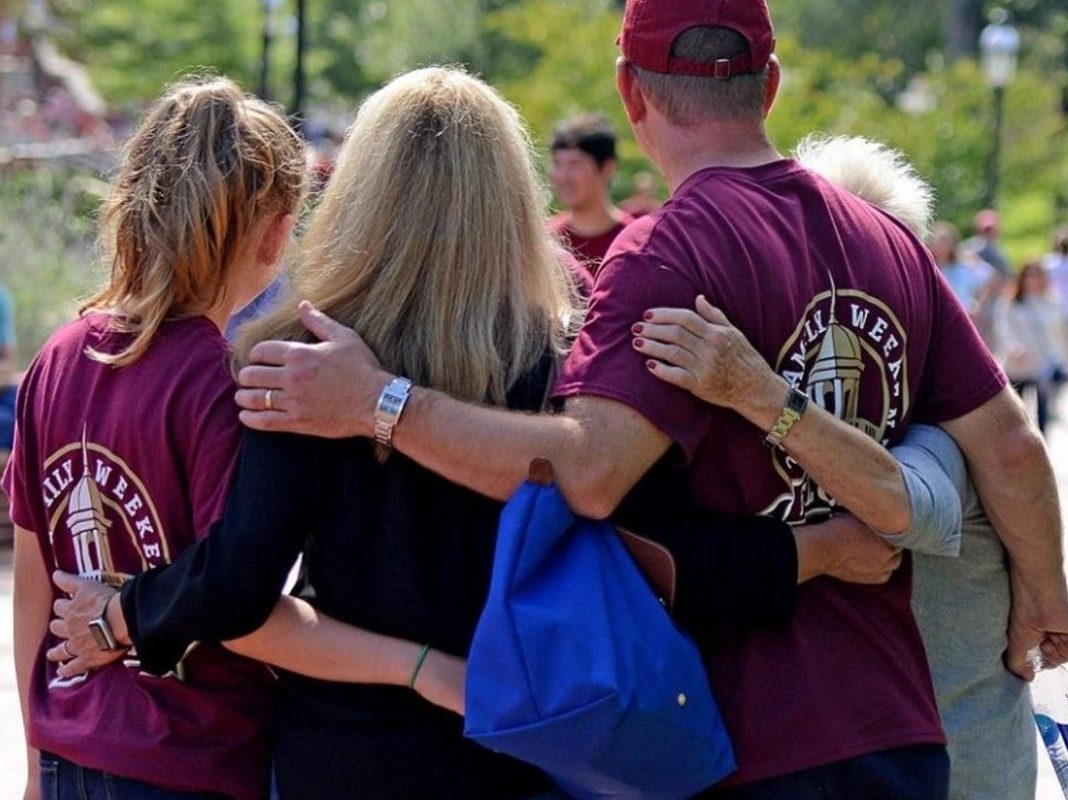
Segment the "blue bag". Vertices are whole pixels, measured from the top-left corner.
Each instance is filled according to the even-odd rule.
[[[575,518],[556,486],[526,482],[502,511],[489,597],[472,641],[467,670],[465,735],[480,744],[541,767],[567,792],[580,800],[595,798],[669,800],[690,797],[735,770],[733,753],[695,644],[677,629],[610,524]]]

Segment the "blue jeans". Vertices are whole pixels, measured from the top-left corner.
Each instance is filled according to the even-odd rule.
[[[948,796],[949,760],[945,747],[938,745],[920,745],[882,751],[763,781],[722,789],[712,789],[699,797],[719,800],[945,800]]]
[[[42,800],[225,800],[222,795],[211,793],[190,793],[171,790],[138,781],[83,767],[57,756],[42,752],[40,760]]]

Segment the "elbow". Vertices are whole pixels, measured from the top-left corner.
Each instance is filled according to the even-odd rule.
[[[225,649],[235,654],[251,658],[256,658],[258,650],[256,646],[256,634],[254,633],[238,638],[225,641],[221,643]]]
[[[614,471],[607,462],[602,462],[602,466],[589,465],[589,469],[583,469],[581,475],[561,486],[562,490],[570,508],[578,516],[596,520],[606,519],[612,515],[625,495],[614,479]]]
[[[208,600],[208,608],[215,609],[218,621],[218,627],[212,638],[228,642],[227,647],[235,652],[241,652],[234,647],[230,647],[231,640],[239,642],[261,627],[267,619],[278,600],[280,594],[269,582],[261,581],[257,584],[236,582],[220,585]]]
[[[899,535],[909,530],[912,525],[912,513],[906,496],[904,503],[896,503],[891,506],[879,517],[878,522],[870,526],[876,530],[888,535]]]
[[[999,464],[1004,474],[1014,474],[1031,469],[1038,463],[1044,463],[1048,458],[1043,439],[1038,430],[1029,423],[1023,423],[1004,430],[999,438],[997,449]]]

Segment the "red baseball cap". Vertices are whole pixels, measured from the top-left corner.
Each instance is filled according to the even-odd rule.
[[[655,73],[714,77],[726,80],[733,75],[756,73],[767,65],[775,46],[774,32],[766,0],[627,0],[623,26],[619,41],[624,57],[637,66]],[[727,27],[744,37],[748,43],[749,53],[709,63],[671,57],[671,49],[677,37],[689,28],[698,27]]]

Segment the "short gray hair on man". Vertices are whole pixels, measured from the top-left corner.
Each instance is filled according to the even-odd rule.
[[[675,125],[692,126],[705,121],[721,121],[763,117],[763,106],[768,73],[767,67],[756,73],[736,75],[726,79],[707,77],[657,73],[632,65],[642,90],[657,109]],[[721,59],[729,59],[748,52],[748,44],[744,37],[731,28],[698,26],[685,31],[674,41],[671,57],[712,64]]]

